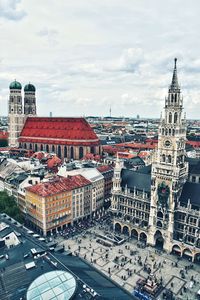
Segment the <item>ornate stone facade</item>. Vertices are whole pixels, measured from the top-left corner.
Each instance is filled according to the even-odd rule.
[[[188,182],[192,176],[190,167],[185,155],[186,129],[186,118],[182,115],[183,107],[183,100],[177,76],[177,59],[175,59],[172,81],[168,91],[168,95],[165,100],[164,115],[161,119],[159,129],[158,146],[154,160],[151,166],[145,167],[137,171],[123,169],[118,160],[117,161],[114,173],[113,186],[112,203],[111,210],[114,216],[113,223],[114,229],[145,242],[150,245],[162,248],[169,253],[174,251],[181,256],[185,255],[192,260],[200,260],[200,201],[199,197],[200,187],[200,182]],[[191,163],[198,165],[199,162],[196,160]]]

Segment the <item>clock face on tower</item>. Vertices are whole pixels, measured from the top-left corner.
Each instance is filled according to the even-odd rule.
[[[172,143],[170,139],[168,139],[163,142],[163,146],[167,148],[171,147]]]

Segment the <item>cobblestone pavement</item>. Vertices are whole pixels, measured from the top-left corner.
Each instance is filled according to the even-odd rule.
[[[163,286],[172,290],[176,299],[191,300],[198,299],[196,295],[198,290],[200,289],[200,266],[196,264],[192,264],[192,268],[190,261],[184,258],[180,260],[175,256],[167,254],[163,252],[162,253],[151,247],[141,248],[137,241],[134,239],[129,240],[126,236],[119,235],[127,240],[121,245],[117,246],[113,244],[109,247],[104,246],[96,241],[99,239],[98,234],[105,235],[105,230],[98,226],[96,226],[81,235],[66,240],[61,237],[56,238],[61,246],[63,243],[66,249],[70,249],[72,253],[81,257],[94,265],[98,269],[129,291],[132,292],[139,278],[143,278],[141,279],[147,278],[149,274],[144,269],[144,264],[151,269],[158,279],[163,279]],[[162,292],[156,299],[163,299]],[[181,275],[182,271],[184,274],[183,279]]]

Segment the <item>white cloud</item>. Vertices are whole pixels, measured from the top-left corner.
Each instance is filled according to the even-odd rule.
[[[19,20],[23,18],[26,14],[26,13],[20,6],[21,0],[0,0],[0,17],[2,17],[6,19],[13,20]]]
[[[47,109],[55,115],[108,115],[110,106],[112,106],[112,115],[135,115],[159,117],[171,78],[173,66],[173,58],[178,56],[178,76],[182,87],[187,115],[196,117],[198,113],[199,102],[200,78],[198,74],[200,70],[200,62],[199,55],[200,43],[198,30],[200,23],[198,12],[200,5],[199,1],[194,0],[192,5],[186,0],[170,0],[165,2],[158,0],[147,1],[126,0],[122,1],[110,0],[84,0],[71,1],[43,0],[36,6],[36,0],[0,0],[0,37],[1,43],[0,66],[0,96],[1,114],[7,114],[8,87],[10,82],[16,78],[24,85],[30,81],[36,85],[37,91],[38,114],[43,115],[48,114]]]

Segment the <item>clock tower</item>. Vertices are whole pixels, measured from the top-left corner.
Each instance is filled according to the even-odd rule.
[[[149,228],[148,243],[152,245],[156,245],[170,252],[171,246],[173,239],[174,215],[174,211],[181,193],[184,184],[188,175],[188,166],[185,160],[186,125],[186,118],[182,116],[183,112],[183,101],[177,75],[177,60],[175,57],[174,62],[174,67],[172,81],[169,87],[168,95],[165,99],[164,115],[161,119],[159,128],[158,141],[158,148],[155,156],[155,160],[152,164],[151,183],[151,200],[149,224]]]

